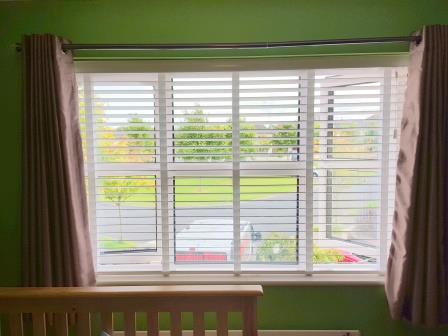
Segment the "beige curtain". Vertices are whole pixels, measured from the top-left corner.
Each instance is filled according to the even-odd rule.
[[[396,319],[406,319],[417,325],[435,326],[448,321],[447,307],[448,233],[448,163],[448,26],[426,26],[422,32],[422,43],[412,46],[408,82],[403,115],[400,148],[397,170],[396,199],[392,240],[387,272],[386,291],[392,317]]]
[[[78,119],[77,89],[75,79],[73,57],[61,49],[61,39],[50,35],[34,35],[24,37],[23,44],[24,105],[23,110],[23,207],[22,219],[23,252],[23,286],[82,286],[95,284],[95,277],[87,218],[87,208],[83,169],[83,157]]]

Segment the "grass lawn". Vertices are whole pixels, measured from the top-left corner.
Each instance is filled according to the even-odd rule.
[[[176,207],[212,206],[229,204],[233,201],[232,192],[232,177],[176,177],[174,184],[175,202]],[[242,177],[240,184],[240,199],[243,201],[250,201],[267,199],[276,195],[279,196],[285,193],[297,193],[297,178],[293,177]],[[156,198],[155,187],[151,186],[152,180],[144,186],[140,185],[132,186],[127,185],[122,187],[118,186],[110,187],[105,186],[99,190],[100,200],[104,202],[115,202],[114,198],[117,192],[122,194],[122,205],[143,206],[154,205]],[[333,174],[334,192],[342,191],[352,184],[359,185],[366,183],[369,178],[374,177],[379,173],[367,170],[360,171],[345,169],[334,169]],[[109,199],[103,195],[106,188],[109,188]]]
[[[206,177],[202,178],[190,178],[178,177],[175,181],[174,189],[176,206],[209,206],[228,204],[232,202],[232,181],[231,177],[215,178]],[[295,193],[297,190],[297,179],[293,177],[249,177],[241,179],[240,187],[241,197],[242,201],[260,200],[284,193]],[[126,196],[125,205],[144,206],[155,202],[155,187],[145,187],[135,188],[123,187],[121,193]],[[103,196],[100,196],[104,202],[112,202]],[[120,190],[119,186],[114,188]]]
[[[176,197],[176,206],[193,206],[200,202],[201,207],[206,202],[214,205],[219,204],[223,204],[232,202],[232,178],[181,178],[176,180],[176,185],[175,189]],[[258,200],[268,198],[281,193],[296,193],[297,179],[292,177],[278,177],[254,178],[242,178],[240,184],[240,200],[247,201]]]

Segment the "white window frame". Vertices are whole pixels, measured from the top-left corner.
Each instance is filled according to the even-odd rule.
[[[382,174],[381,185],[381,239],[379,267],[380,271],[336,271],[333,264],[331,272],[313,270],[312,255],[312,230],[313,206],[306,206],[306,240],[307,260],[302,261],[305,271],[297,271],[297,264],[289,269],[285,266],[267,265],[265,270],[252,270],[246,267],[244,274],[241,274],[241,265],[237,259],[230,271],[208,271],[206,265],[194,265],[195,273],[189,272],[188,267],[184,270],[170,272],[172,260],[166,257],[173,253],[170,246],[166,242],[173,238],[167,219],[162,222],[162,272],[149,270],[139,271],[118,269],[105,272],[97,272],[98,285],[151,284],[200,284],[255,283],[282,285],[330,285],[341,284],[364,285],[382,285],[387,253],[387,228],[388,212],[389,174]],[[147,72],[160,73],[159,77],[165,75],[162,73],[183,72],[220,71],[233,72],[232,83],[238,82],[238,71],[266,70],[313,69],[338,68],[359,68],[408,66],[408,54],[383,55],[325,56],[256,59],[160,60],[138,60],[132,61],[116,60],[112,61],[108,60],[95,61],[78,59],[75,63],[77,73],[138,73]],[[177,175],[184,176],[178,168],[183,167],[191,175],[191,163],[176,163],[177,169],[175,174],[171,173],[170,162],[160,164],[160,188],[166,191],[160,195],[168,196],[169,180]],[[247,175],[243,172],[258,163],[242,162],[233,159],[225,173],[234,180]],[[312,158],[305,161],[291,162],[278,162],[284,167],[285,163],[291,165],[290,172],[297,176],[297,168],[311,172],[306,174],[307,183],[305,185],[312,188],[312,169]],[[93,249],[97,250],[94,204],[89,204],[92,242]],[[239,145],[239,121],[233,118],[232,136],[234,147]],[[170,206],[174,202],[161,198],[161,218],[169,216]],[[163,144],[167,136],[163,118],[158,121],[164,130],[158,132]],[[234,196],[233,205],[233,216],[239,216],[239,198]],[[313,131],[309,124],[307,128],[307,146],[312,146]],[[215,175],[208,166],[202,170],[195,165],[196,173]],[[382,144],[383,154],[382,161],[387,160],[388,140]],[[95,192],[95,178],[89,178],[89,192]],[[159,79],[158,94],[165,92],[163,77]],[[166,117],[166,107],[159,106],[159,114]],[[234,237],[239,237],[239,226],[235,223]],[[388,126],[386,132],[383,132],[383,141],[390,136]],[[88,175],[92,176],[93,165],[87,165]],[[233,148],[233,155],[238,155],[240,148]],[[305,122],[312,123],[312,112]],[[88,150],[87,154],[90,159],[94,153]],[[166,146],[160,146],[161,152],[167,150]],[[306,103],[313,104],[314,97]],[[383,105],[389,99],[386,94]],[[224,163],[216,163],[222,169]],[[235,195],[239,195],[238,190],[233,189]],[[233,100],[238,99],[237,95],[233,95]],[[239,105],[233,101],[232,107]],[[239,170],[240,166],[246,169]],[[238,249],[235,243],[234,250]],[[232,85],[234,89],[239,86]]]

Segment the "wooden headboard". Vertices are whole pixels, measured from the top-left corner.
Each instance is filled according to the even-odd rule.
[[[74,321],[74,334],[81,336],[92,335],[91,315],[98,313],[101,317],[101,328],[110,335],[114,333],[113,322],[113,313],[123,313],[125,335],[136,336],[136,312],[143,313],[147,316],[147,336],[154,336],[159,335],[159,313],[170,313],[170,328],[172,336],[178,336],[182,335],[181,313],[190,311],[193,315],[193,336],[201,336],[205,335],[204,320],[204,313],[212,312],[216,313],[217,321],[216,331],[218,336],[228,335],[228,313],[233,312],[241,312],[243,317],[243,336],[257,336],[256,317],[256,299],[263,294],[262,287],[257,285],[224,285],[186,286],[169,285],[163,286],[72,287],[34,288],[0,288],[0,314],[5,315],[8,322],[6,334],[15,336],[24,335],[24,324],[30,323],[33,336],[46,336],[48,331],[54,330],[55,335],[68,335],[69,327],[69,319]]]

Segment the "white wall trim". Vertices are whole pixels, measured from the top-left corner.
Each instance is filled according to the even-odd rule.
[[[102,286],[153,285],[190,285],[194,284],[198,285],[217,284],[255,284],[281,286],[384,286],[384,277],[377,274],[315,274],[311,275],[299,274],[242,274],[238,275],[230,274],[169,274],[169,276],[165,276],[161,274],[134,273],[112,274],[103,273],[97,275],[97,285]]]

